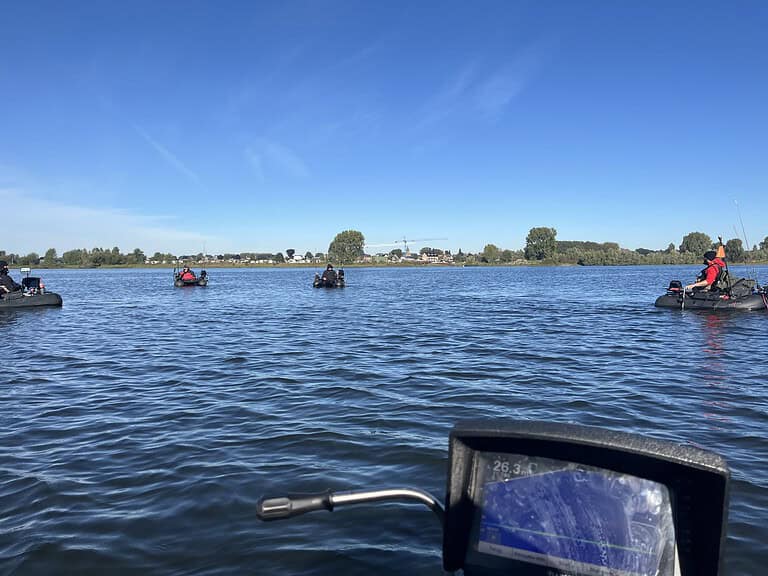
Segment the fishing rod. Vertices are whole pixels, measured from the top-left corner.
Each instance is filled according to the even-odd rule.
[[[743,235],[744,242],[746,246],[745,253],[745,260],[744,264],[748,275],[749,273],[749,268],[747,264],[748,253],[751,245],[748,241],[740,210],[740,208],[737,200],[734,200],[737,212]],[[760,288],[759,281],[757,277],[757,270],[753,267],[752,271],[752,275],[754,278],[758,289]],[[734,228],[738,238],[738,230],[737,232],[734,225]]]
[[[748,247],[744,251],[744,260],[743,264],[745,268],[745,275],[754,277],[757,283],[757,272],[755,268],[750,269],[747,262],[748,257],[747,255],[749,251],[748,243],[744,240]],[[737,238],[741,240],[737,227],[733,224],[733,229],[735,234]]]

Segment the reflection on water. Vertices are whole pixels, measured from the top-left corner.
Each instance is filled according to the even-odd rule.
[[[733,320],[734,314],[703,311],[699,315],[703,340],[703,360],[701,364],[701,380],[705,385],[701,391],[707,394],[707,388],[714,389],[728,387],[725,357],[727,346],[726,341],[727,331]],[[718,399],[718,390],[709,390],[708,395],[703,397],[702,401],[704,418],[708,420],[708,427],[717,428],[732,421],[728,414],[730,407],[726,401]]]
[[[8,310],[9,311],[0,310],[0,327],[4,328],[12,326],[16,320],[17,312]]]
[[[702,377],[706,384],[715,387],[725,385],[726,374],[724,357],[727,345],[725,341],[728,327],[733,321],[732,314],[705,312],[702,316],[702,334],[704,338],[704,359]]]

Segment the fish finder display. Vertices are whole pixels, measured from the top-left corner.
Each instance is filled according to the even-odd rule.
[[[677,573],[674,527],[669,492],[663,484],[608,470],[564,461],[523,455],[496,453],[478,453],[475,463],[472,496],[478,508],[472,530],[472,548],[479,553],[516,561],[529,566],[528,571],[518,570],[515,574],[536,574],[580,576],[671,576]]]

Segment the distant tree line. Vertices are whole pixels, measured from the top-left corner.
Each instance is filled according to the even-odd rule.
[[[124,255],[117,246],[111,249],[97,248],[89,249],[76,249],[65,252],[59,257],[55,248],[48,249],[43,257],[34,252],[24,255],[10,253],[0,250],[0,258],[20,266],[35,265],[42,265],[46,267],[54,267],[64,265],[85,267],[107,265],[133,265],[145,263],[147,259],[143,251],[137,248],[130,253]]]
[[[556,264],[607,265],[656,264],[684,264],[699,263],[705,251],[716,249],[719,243],[703,232],[692,232],[684,236],[677,247],[672,242],[664,250],[654,250],[643,248],[632,250],[624,248],[613,242],[600,243],[579,241],[557,241],[555,228],[532,228],[527,236],[524,256],[526,260],[547,261]],[[768,236],[758,245],[753,246],[751,250],[746,250],[741,240],[737,238],[727,240],[724,245],[726,257],[730,262],[736,263],[748,261],[768,261]]]
[[[124,255],[117,246],[111,249],[96,248],[90,249],[77,249],[66,251],[59,257],[55,249],[51,248],[42,257],[34,252],[25,255],[21,255],[0,250],[0,259],[19,266],[43,266],[49,268],[64,266],[85,267],[112,266],[127,266],[147,264],[167,264],[179,261],[190,262],[267,262],[284,263],[286,259],[281,252],[275,253],[255,253],[249,252],[208,255],[201,253],[175,255],[171,253],[155,252],[153,256],[148,257],[138,248]],[[324,259],[325,254],[307,252],[303,258],[310,260]],[[295,255],[295,251],[290,249],[286,251],[291,260]]]
[[[610,265],[669,264],[686,264],[699,263],[703,253],[716,248],[719,244],[706,234],[698,231],[686,234],[677,246],[672,242],[662,251],[643,248],[632,250],[620,247],[616,242],[566,241],[557,240],[557,229],[546,227],[536,227],[529,230],[523,250],[503,249],[494,244],[487,244],[480,253],[466,253],[461,250],[451,256],[455,263],[512,264],[535,262],[550,264]],[[172,263],[180,260],[198,262],[291,262],[298,257],[294,249],[276,253],[243,252],[239,253],[179,255],[157,252],[149,258],[138,248],[124,255],[117,246],[110,249],[98,248],[69,250],[59,256],[55,248],[50,248],[41,256],[33,251],[25,256],[0,250],[0,259],[19,266],[41,266],[49,267],[66,266],[89,267]],[[336,235],[329,246],[327,254],[306,252],[303,258],[307,261],[331,261],[342,265],[362,261],[364,257],[365,237],[360,231],[346,230]],[[724,244],[727,260],[732,263],[768,261],[768,235],[761,242],[748,249],[739,238],[728,239]],[[450,251],[432,247],[423,247],[420,254],[450,255]],[[401,258],[404,252],[398,248],[389,251],[389,255]]]

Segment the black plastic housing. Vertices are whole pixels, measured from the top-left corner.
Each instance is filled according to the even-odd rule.
[[[668,292],[673,293],[678,293],[682,291],[683,286],[681,281],[679,280],[671,280],[667,289]]]
[[[476,456],[480,452],[496,452],[528,455],[579,463],[631,475],[663,484],[667,487],[673,500],[673,519],[682,576],[717,576],[721,568],[726,529],[730,472],[724,459],[716,454],[693,447],[627,433],[616,432],[580,425],[530,421],[518,421],[503,423],[496,421],[468,421],[456,423],[450,435],[449,470],[445,504],[446,509],[443,545],[443,564],[446,571],[464,570],[465,574],[486,572],[465,562],[470,544],[470,530],[477,506],[472,497],[471,479]]]

